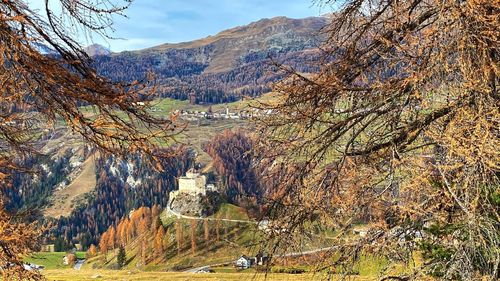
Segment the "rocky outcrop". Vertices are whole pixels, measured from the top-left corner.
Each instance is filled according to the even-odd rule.
[[[187,216],[200,217],[205,217],[215,213],[220,203],[220,196],[216,193],[209,192],[206,196],[189,194],[187,193],[180,193],[170,200],[169,205],[170,209],[179,214]]]

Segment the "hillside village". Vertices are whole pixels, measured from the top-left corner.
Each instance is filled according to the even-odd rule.
[[[252,118],[270,114],[273,113],[269,110],[263,111],[256,109],[250,109],[232,112],[230,110],[227,106],[224,112],[219,112],[206,111],[188,110],[180,110],[174,111],[174,114],[180,114],[181,118],[187,121],[196,121],[199,119],[213,119],[217,120],[224,119],[250,119]]]

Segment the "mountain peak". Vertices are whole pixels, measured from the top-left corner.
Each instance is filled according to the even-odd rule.
[[[111,51],[107,48],[101,45],[97,44],[93,44],[84,48],[84,50],[90,57],[99,56],[107,56],[111,54]]]

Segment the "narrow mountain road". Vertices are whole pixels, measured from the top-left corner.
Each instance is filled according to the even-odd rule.
[[[305,251],[298,252],[294,252],[278,255],[273,256],[275,257],[294,257],[308,255],[328,251],[336,249],[336,245],[331,247],[326,247],[309,250]],[[179,213],[174,211],[167,205],[167,214],[171,216],[176,216],[174,217],[195,220],[203,220],[207,219],[209,221],[214,221],[219,220],[214,218],[196,217],[183,215]],[[206,265],[199,267],[188,269],[183,272],[190,273],[195,273],[201,270],[207,269],[211,267],[226,265],[234,263],[237,260],[233,260],[225,262],[216,264]],[[246,223],[259,225],[259,222],[256,221],[244,220],[222,219],[218,219],[221,221],[242,223]]]
[[[317,253],[322,252],[324,252],[336,249],[337,247],[335,246],[331,246],[333,247],[327,247],[310,250],[305,251],[288,253],[280,255],[275,256],[277,257],[292,257],[308,255]]]
[[[172,216],[174,216],[178,218],[181,218],[193,220],[202,220],[215,221],[220,220],[218,221],[230,222],[243,223],[254,224],[258,225],[260,223],[256,221],[246,220],[224,219],[220,219],[204,217],[196,217],[183,215],[177,212],[173,211],[170,207],[171,206],[167,206],[167,213]]]
[[[86,260],[84,259],[78,259],[75,264],[73,268],[76,270],[80,270],[83,265],[84,264]]]
[[[190,273],[197,273],[199,271],[213,267],[228,265],[235,262],[236,261],[229,261],[227,262],[219,263],[215,264],[207,265],[190,269],[189,269],[183,272]]]
[[[275,257],[294,257],[308,255],[333,250],[337,248],[336,246],[331,246],[333,247],[326,247],[315,249],[304,251],[298,252],[294,252],[278,255],[273,256]],[[209,265],[206,265],[186,270],[183,272],[190,273],[196,273],[201,270],[208,269],[212,267],[221,266],[232,264],[233,264],[237,261],[235,260],[231,260],[233,261],[229,261],[221,263]]]

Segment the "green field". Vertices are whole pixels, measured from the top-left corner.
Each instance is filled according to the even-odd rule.
[[[210,216],[210,218],[214,218],[218,217],[222,219],[244,220],[251,220],[246,212],[243,208],[230,204],[226,203],[222,203],[219,208],[217,214]]]
[[[210,156],[205,153],[202,148],[203,144],[211,140],[217,134],[222,132],[227,129],[243,127],[247,125],[249,121],[238,119],[201,119],[197,121],[188,121],[180,120],[178,126],[185,127],[184,131],[175,137],[175,141],[164,142],[160,141],[156,144],[163,147],[168,147],[176,143],[186,145],[196,150],[198,155],[197,162],[207,165],[211,162]],[[208,111],[210,105],[202,105],[190,104],[186,99],[185,101],[168,98],[152,100],[149,104],[149,113],[154,116],[159,117],[164,117],[169,118],[171,113],[176,110],[199,111]],[[214,112],[224,112],[226,107],[232,112],[240,111],[248,108],[251,100],[247,100],[224,104],[211,105]],[[89,106],[81,107],[83,113],[88,116],[93,116],[98,113],[94,107]],[[116,112],[121,118],[128,119],[126,115],[120,112]],[[61,120],[60,127],[64,124]]]
[[[43,266],[47,269],[68,269],[72,267],[63,264],[63,257],[68,253],[62,252],[43,252],[39,253],[35,253],[25,258],[25,262]],[[85,258],[85,252],[76,252],[76,256],[80,259]]]

